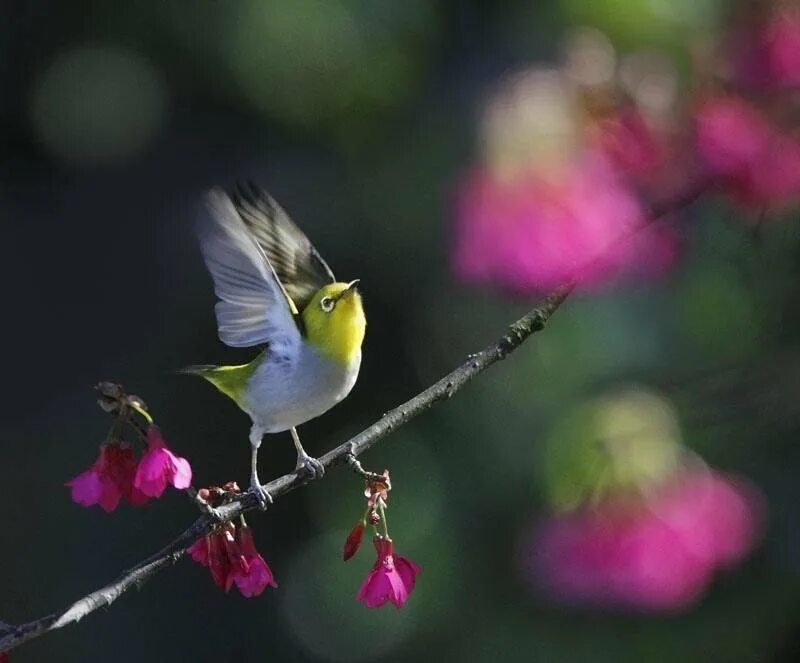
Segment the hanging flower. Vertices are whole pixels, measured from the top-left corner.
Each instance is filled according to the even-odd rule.
[[[124,443],[119,444],[102,444],[98,457],[90,468],[65,484],[70,487],[73,501],[84,506],[98,504],[107,512],[111,512],[118,506],[120,499],[124,497],[135,506],[143,503],[149,498],[133,485],[136,471],[136,461],[132,450]]]
[[[209,569],[215,583],[227,592],[235,585],[242,595],[249,598],[260,595],[267,586],[278,587],[268,564],[256,549],[252,532],[242,517],[238,530],[232,522],[225,523],[195,542],[187,551],[194,561]],[[233,496],[241,492],[235,482],[229,482],[220,487],[205,488],[197,492],[216,505],[228,503]]]
[[[142,457],[135,475],[133,485],[147,496],[160,498],[169,482],[177,489],[185,489],[191,484],[192,472],[189,462],[184,458],[176,456],[168,449],[159,429],[154,425],[150,425],[147,432],[148,449]]]
[[[203,566],[209,568],[211,574],[214,581],[219,587],[224,589],[229,588],[228,580],[231,570],[231,561],[226,549],[226,539],[232,526],[229,522],[221,527],[199,539],[186,550],[192,559]]]
[[[393,554],[393,541],[387,537],[376,535],[373,540],[378,556],[376,561],[357,593],[356,598],[370,608],[377,608],[390,601],[397,609],[404,605],[414,588],[416,576],[421,570],[414,562],[402,556]]]
[[[268,585],[277,588],[277,584],[270,568],[262,556],[256,551],[251,528],[243,524],[238,530],[237,542],[239,554],[238,565],[233,565],[233,569],[230,577],[237,587],[242,595],[249,598],[260,595]]]

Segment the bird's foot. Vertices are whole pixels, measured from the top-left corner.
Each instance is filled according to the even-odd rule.
[[[296,467],[296,470],[306,472],[312,480],[313,479],[322,478],[325,473],[325,467],[319,459],[312,457],[305,453],[298,455]]]
[[[249,492],[255,495],[261,510],[266,510],[268,506],[275,502],[269,492],[267,491],[257,481],[251,483],[248,493]]]

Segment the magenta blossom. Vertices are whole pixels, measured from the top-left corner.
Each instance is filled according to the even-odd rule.
[[[641,210],[635,195],[621,180],[607,159],[598,155],[587,155],[581,162],[553,180],[532,172],[523,173],[501,180],[489,172],[475,171],[463,184],[457,202],[455,237],[453,257],[456,273],[465,280],[492,283],[520,292],[547,290],[579,275],[585,284],[597,284],[626,267],[637,266],[653,273],[660,273],[674,258],[674,246],[668,235],[650,232],[622,242],[641,219]]]
[[[205,567],[210,567],[210,545],[209,537],[212,535],[207,535],[200,538],[193,544],[186,551],[194,561]]]
[[[184,458],[176,456],[169,450],[159,430],[155,425],[151,425],[147,431],[148,449],[141,459],[134,478],[133,486],[149,497],[160,497],[169,482],[177,489],[185,489],[191,484],[192,472],[189,462]]]
[[[89,469],[66,483],[71,489],[73,501],[84,506],[98,504],[107,512],[112,512],[118,505],[123,496],[132,504],[141,504],[148,499],[134,484],[134,478],[136,471],[136,461],[132,450],[126,444],[101,444],[99,456]]]
[[[524,566],[537,586],[546,588],[551,596],[563,602],[623,607],[653,611],[672,611],[685,608],[700,599],[717,569],[729,567],[743,559],[758,539],[761,517],[760,500],[751,488],[711,471],[692,471],[674,481],[651,501],[644,504],[608,500],[596,508],[553,517],[538,528],[523,550]]]
[[[256,550],[251,529],[245,525],[238,529],[238,544],[241,557],[239,564],[233,566],[232,579],[243,596],[252,597],[260,595],[267,586],[278,587],[270,568],[262,556]]]
[[[255,548],[251,529],[246,526],[239,527],[238,533],[230,522],[220,528],[197,540],[187,551],[194,561],[209,569],[215,583],[227,592],[234,584],[242,595],[249,598],[260,595],[268,585],[278,587],[269,566]]]
[[[234,565],[247,565],[239,550],[234,538],[234,527],[231,523],[227,523],[201,538],[186,550],[192,559],[203,566],[208,568],[214,581],[219,587],[228,591],[233,584]]]
[[[358,591],[356,598],[370,608],[377,608],[390,601],[397,608],[403,607],[414,587],[416,576],[421,570],[419,566],[407,558],[393,553],[393,541],[387,537],[377,536],[373,540],[378,556],[374,565]]]

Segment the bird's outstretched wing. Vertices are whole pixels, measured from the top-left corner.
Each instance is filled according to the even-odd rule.
[[[273,350],[285,349],[298,344],[301,337],[286,295],[273,268],[258,243],[249,231],[228,195],[219,189],[208,192],[206,200],[208,213],[198,229],[202,254],[213,279],[218,302],[215,307],[219,336],[223,343],[233,347],[248,347],[268,343]]]
[[[313,296],[320,288],[335,281],[332,271],[305,235],[271,196],[252,183],[240,183],[231,197],[239,215],[267,257],[282,285],[298,309],[302,311]]]

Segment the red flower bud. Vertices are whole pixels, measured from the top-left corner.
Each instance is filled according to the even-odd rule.
[[[358,550],[362,542],[365,525],[363,521],[359,521],[353,528],[346,539],[343,552],[343,560],[346,561],[353,557]]]

